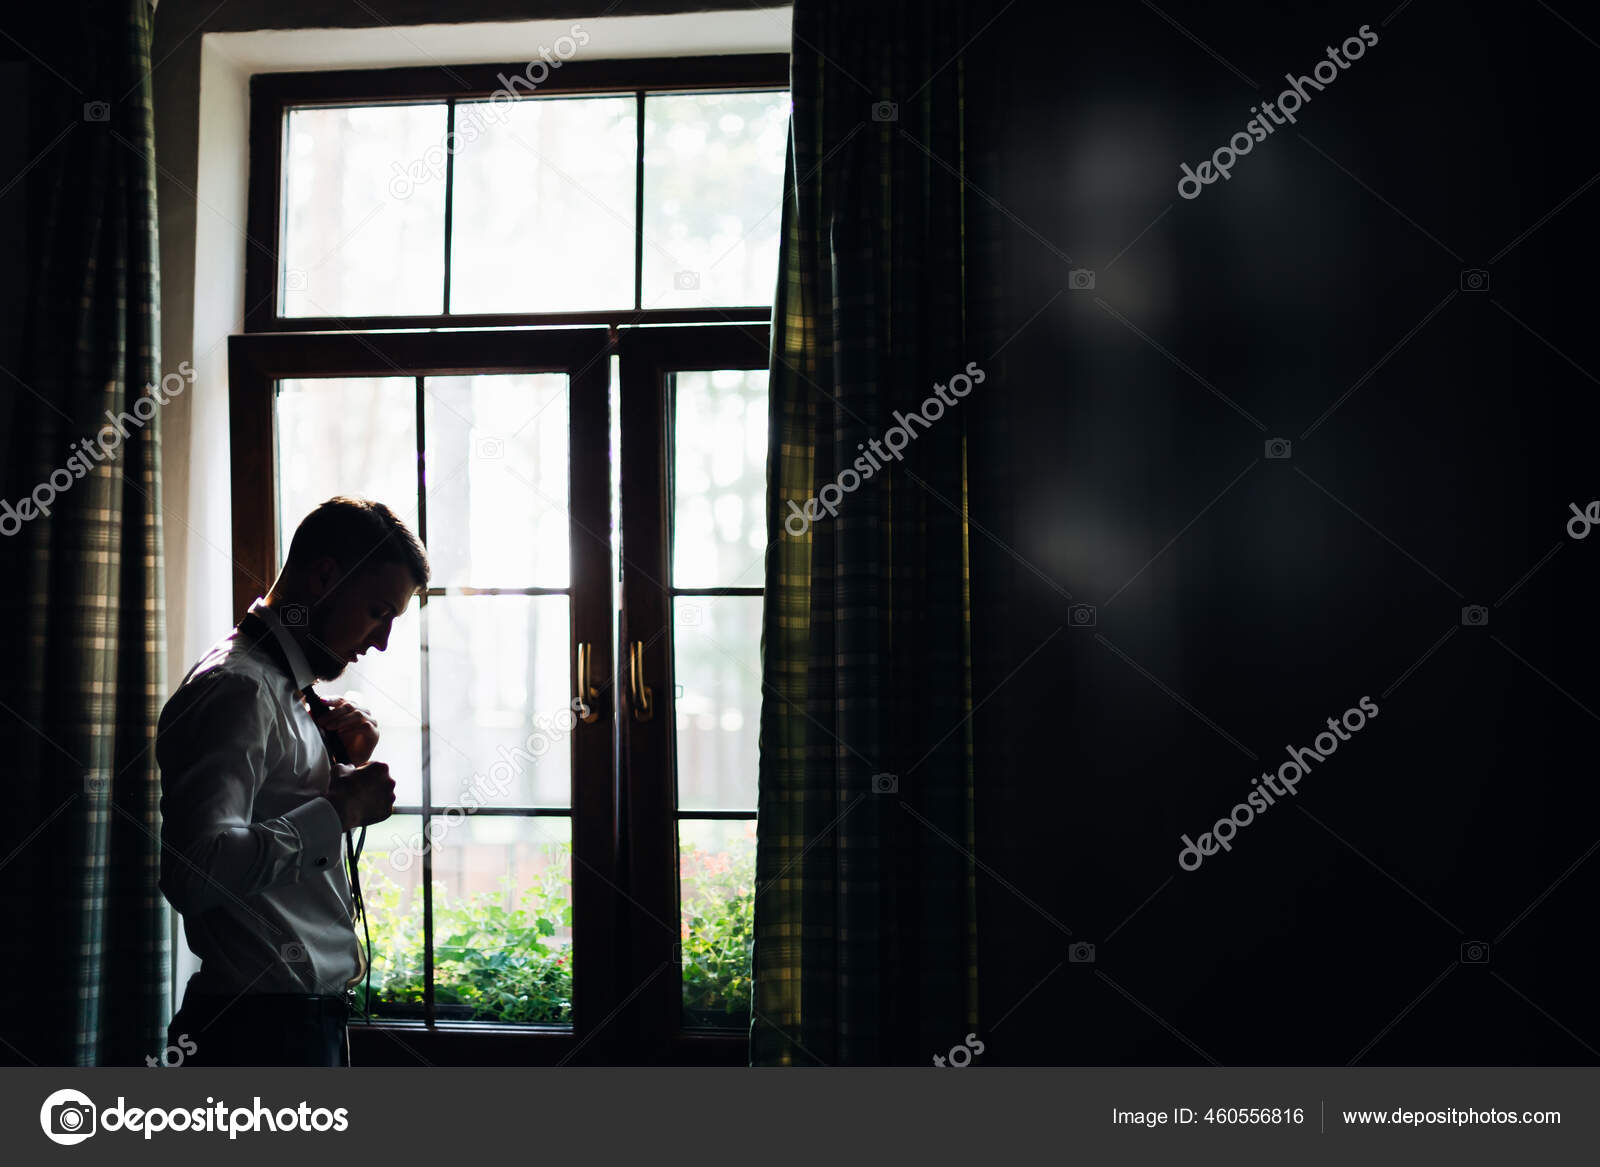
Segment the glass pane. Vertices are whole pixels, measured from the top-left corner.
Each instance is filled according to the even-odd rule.
[[[636,102],[632,96],[460,103],[457,107],[450,312],[549,312],[631,307],[634,299],[636,152]]]
[[[400,377],[287,380],[280,382],[276,406],[277,446],[278,568],[300,521],[319,504],[336,494],[353,494],[376,499],[391,507],[413,531],[417,530],[414,379]],[[318,690],[326,697],[339,695],[371,710],[380,727],[380,745],[373,758],[388,763],[397,784],[397,800],[405,806],[421,803],[420,758],[420,605],[415,603],[394,623],[387,651],[372,654]]]
[[[571,707],[569,598],[562,595],[433,597],[428,603],[432,799],[434,806],[571,806],[570,738],[576,721]]]
[[[425,382],[426,470],[429,522],[429,553],[434,586],[515,587],[566,587],[569,581],[567,377],[562,373],[427,378]]]
[[[707,305],[764,305],[774,302],[789,99],[787,92],[646,96],[644,234],[642,303],[645,308],[697,307]]]
[[[765,504],[768,426],[766,370],[724,370],[712,372],[679,372],[675,374],[673,560],[673,584],[678,587],[763,586],[767,542]]]
[[[674,629],[678,803],[681,809],[754,809],[756,805],[759,720],[761,693],[760,641],[763,598],[759,596],[704,597],[684,596],[674,598]]]
[[[276,408],[278,464],[277,469],[280,561],[299,522],[315,507],[336,494],[354,494],[385,502],[413,531],[417,531],[415,380],[408,377],[378,378],[290,379],[279,381]]]
[[[396,816],[368,828],[359,868],[371,942],[373,1016],[419,1018],[423,1016],[424,964],[424,908],[421,887],[421,820],[419,816]],[[365,991],[365,982],[355,987],[359,999]]]
[[[685,1025],[748,1027],[750,1018],[751,952],[755,890],[755,819],[743,820],[687,820],[680,822],[681,959]]]
[[[282,314],[287,317],[438,313],[443,306],[446,107],[441,104],[290,110],[285,125]]]
[[[571,821],[552,817],[459,816],[434,819],[433,836],[435,993],[438,1019],[560,1024],[572,1024],[572,942]]]
[[[317,691],[324,697],[340,696],[370,711],[378,725],[380,740],[372,760],[386,763],[396,783],[396,803],[403,806],[420,806],[422,799],[421,770],[421,662],[420,631],[423,618],[421,602],[414,600],[406,612],[394,621],[386,651],[368,653],[365,659],[348,666],[337,680],[320,684]]]

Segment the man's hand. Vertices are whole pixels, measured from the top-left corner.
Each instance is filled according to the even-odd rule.
[[[395,801],[395,784],[385,763],[371,763],[357,768],[338,767],[330,780],[330,788],[326,796],[338,812],[344,829],[350,830],[384,821],[392,814]]]
[[[362,766],[369,762],[376,748],[379,738],[378,727],[368,711],[339,697],[325,699],[329,710],[323,715],[312,712],[313,720],[320,730],[333,733],[341,743],[352,765]]]

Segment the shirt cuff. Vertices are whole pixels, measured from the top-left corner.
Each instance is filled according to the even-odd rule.
[[[320,796],[282,816],[298,836],[301,844],[299,868],[301,878],[338,868],[343,827],[338,811],[328,799]]]

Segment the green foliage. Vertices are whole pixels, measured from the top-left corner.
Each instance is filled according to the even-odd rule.
[[[684,1014],[690,1023],[727,1025],[748,1023],[750,1005],[754,900],[754,840],[752,834],[740,837],[725,852],[707,852],[688,842],[680,844],[680,882],[683,918],[680,931]]]
[[[505,1022],[567,1024],[571,1022],[572,954],[570,940],[555,940],[557,929],[571,929],[569,843],[550,847],[549,862],[533,886],[518,889],[509,877],[502,880],[500,892],[482,892],[465,899],[452,900],[442,882],[434,882],[435,966],[435,1001],[442,1015],[465,1012],[470,1018]],[[363,876],[372,942],[373,1015],[418,1015],[424,998],[423,909],[420,895],[406,895],[390,876],[382,855]]]
[[[435,999],[441,1017],[455,1015],[485,1021],[562,1025],[572,1021],[572,979],[570,842],[550,846],[547,863],[532,886],[517,888],[508,876],[499,891],[452,898],[441,882],[434,881]],[[692,1024],[743,1024],[749,1017],[753,907],[753,831],[724,852],[706,852],[687,842],[679,852],[683,915],[681,934],[685,1019]],[[362,879],[372,943],[372,1015],[420,1017],[424,999],[423,908],[420,894],[395,883],[385,854],[379,853],[363,865]]]

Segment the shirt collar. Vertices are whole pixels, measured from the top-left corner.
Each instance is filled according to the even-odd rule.
[[[283,625],[275,608],[266,604],[264,597],[258,597],[250,606],[248,611],[264,622],[271,631],[276,641],[282,649],[292,671],[294,688],[298,692],[315,683],[317,679],[300,645]]]

